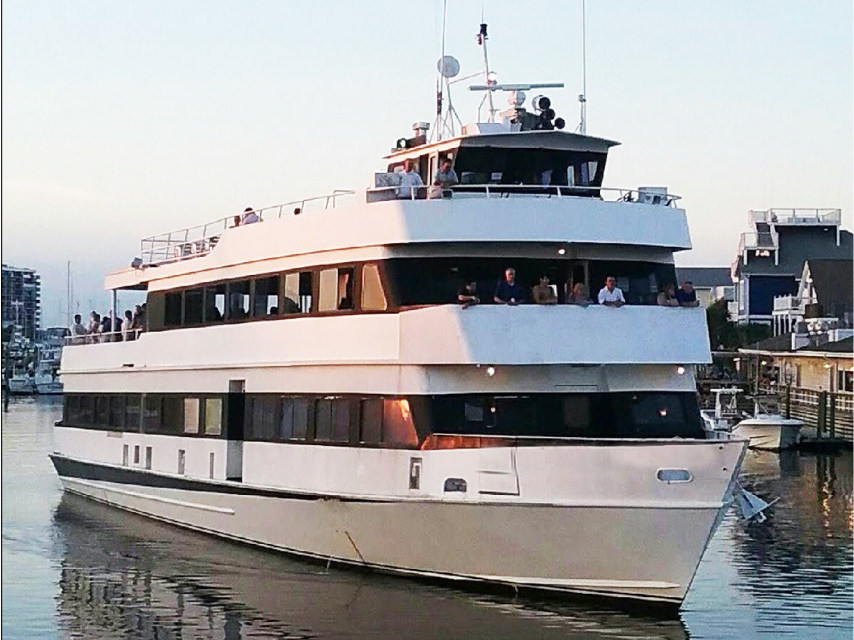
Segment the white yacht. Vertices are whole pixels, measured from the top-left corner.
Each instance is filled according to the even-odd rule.
[[[673,253],[691,248],[685,212],[666,189],[610,189],[602,186],[611,140],[564,131],[543,99],[528,113],[517,93],[503,118],[464,127],[460,135],[429,141],[423,122],[388,155],[372,187],[254,210],[236,227],[231,218],[146,239],[141,259],[105,278],[108,291],[133,290],[147,291],[146,329],[133,340],[67,345],[63,351],[64,416],[55,429],[53,462],[66,490],[129,510],[213,535],[304,556],[400,574],[681,604],[706,547],[731,501],[746,441],[705,439],[691,366],[711,361],[704,310],[655,306],[658,287],[675,280]],[[496,287],[511,266],[524,303],[544,274],[558,304],[494,304]],[[626,305],[566,304],[568,290],[581,283],[595,296],[607,276],[615,277]],[[400,170],[408,159],[428,187],[401,185]],[[443,159],[451,160],[459,182],[433,186]],[[458,304],[459,287],[475,281],[480,304]]]

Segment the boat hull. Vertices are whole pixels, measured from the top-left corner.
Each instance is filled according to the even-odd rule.
[[[520,504],[511,502],[453,502],[439,499],[359,498],[288,492],[230,482],[188,479],[165,474],[85,462],[56,455],[52,456],[65,490],[121,508],[198,531],[285,552],[389,572],[433,578],[505,584],[513,587],[652,601],[678,607],[684,598],[703,553],[728,504],[727,499],[716,503],[556,504]]]
[[[749,448],[775,451],[788,449],[797,446],[800,432],[803,425],[800,421],[782,418],[778,420],[754,418],[742,421],[734,427],[733,432],[736,436],[749,439]]]

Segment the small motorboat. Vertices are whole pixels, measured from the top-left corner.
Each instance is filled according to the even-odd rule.
[[[754,415],[737,423],[733,428],[733,434],[748,438],[750,448],[776,451],[792,448],[798,444],[798,438],[803,425],[801,420],[786,417],[778,413],[768,411],[759,398],[754,398]]]

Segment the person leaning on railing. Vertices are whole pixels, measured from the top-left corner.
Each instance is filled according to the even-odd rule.
[[[623,293],[616,285],[616,279],[612,276],[608,276],[606,279],[605,286],[598,292],[598,301],[600,305],[615,307],[619,307],[626,303]]]
[[[403,171],[399,173],[400,186],[399,186],[398,197],[409,199],[415,197],[418,187],[423,187],[424,183],[419,173],[412,168],[412,159],[404,159]]]

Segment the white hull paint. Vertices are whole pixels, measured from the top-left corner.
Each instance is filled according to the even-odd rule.
[[[768,450],[782,450],[792,448],[798,444],[798,438],[803,424],[800,420],[789,419],[773,415],[762,415],[742,421],[733,428],[733,435],[749,439],[749,448]]]
[[[344,502],[334,499],[301,500],[195,492],[62,478],[65,489],[121,508],[200,531],[280,551],[400,573],[457,580],[485,581],[527,587],[681,603],[721,509],[713,507],[688,509],[539,506],[426,502]],[[667,531],[677,545],[659,544],[663,531]],[[625,553],[631,547],[645,549],[643,554]]]
[[[482,581],[520,587],[655,601],[678,606],[685,596],[706,547],[731,500],[732,481],[744,451],[744,441],[688,443],[651,446],[594,445],[427,451],[355,450],[330,446],[310,458],[328,468],[361,468],[361,478],[326,472],[326,480],[308,461],[303,446],[266,445],[263,449],[278,452],[279,467],[269,467],[259,458],[253,468],[267,469],[267,480],[235,482],[172,473],[107,463],[91,463],[63,454],[65,460],[97,470],[83,474],[57,468],[66,490],[124,509],[188,528],[285,552],[391,572],[452,580]],[[421,491],[408,490],[406,463],[413,454],[423,462]],[[662,482],[657,470],[683,466],[691,471],[691,482]],[[443,492],[444,479],[449,476],[468,478],[468,492]],[[163,449],[172,439],[149,437]],[[293,474],[293,455],[299,455],[303,462]],[[355,454],[364,464],[343,464]]]

